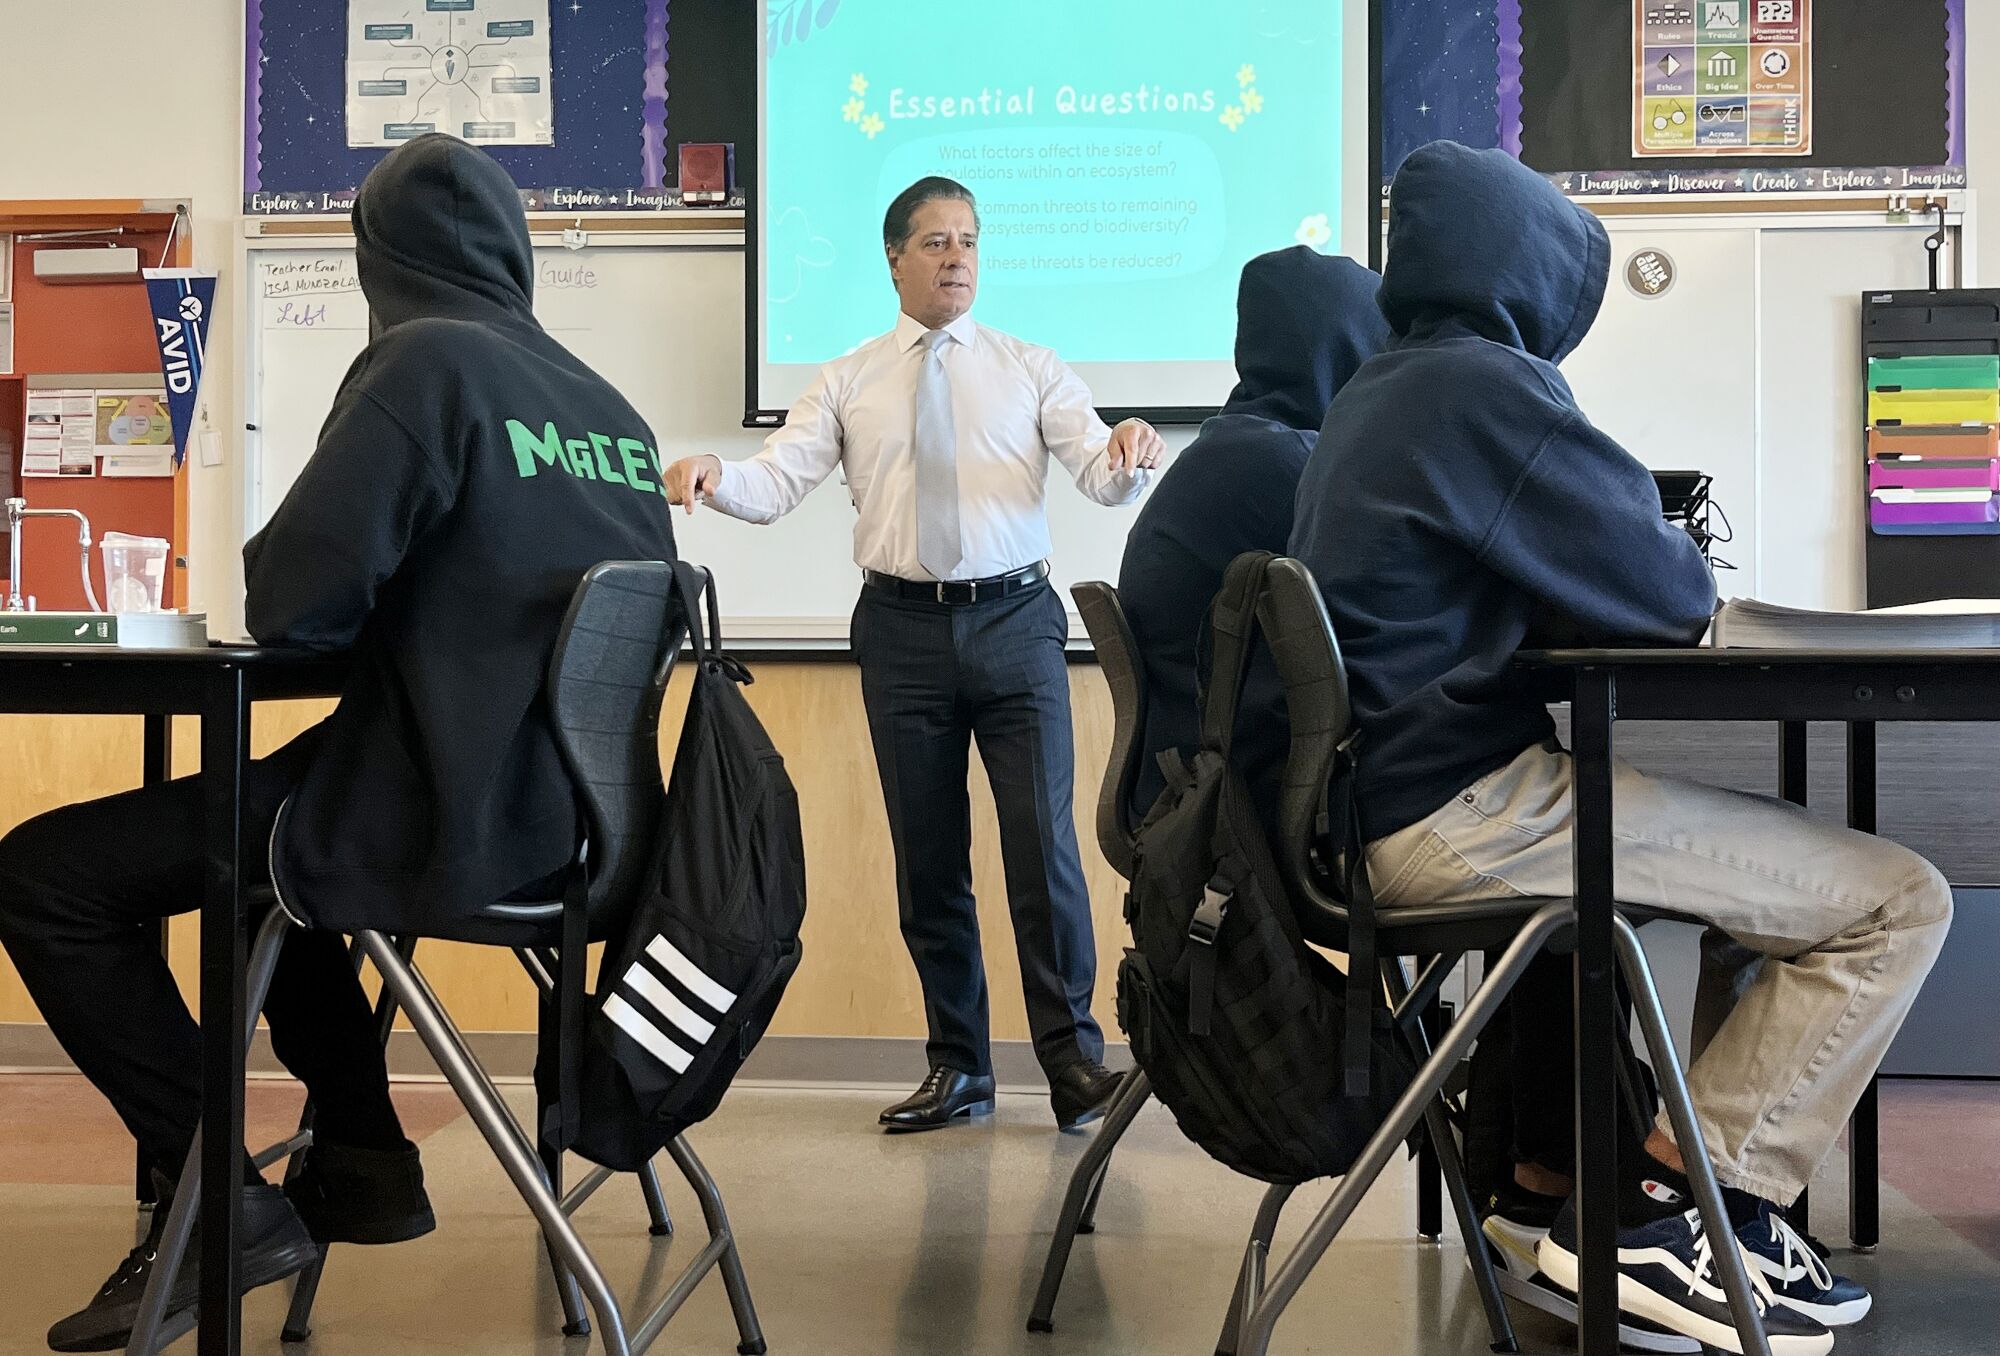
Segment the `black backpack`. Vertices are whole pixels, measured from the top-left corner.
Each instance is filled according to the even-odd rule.
[[[686,564],[675,567],[675,591],[696,666],[685,722],[667,786],[649,869],[628,915],[616,921],[591,1000],[573,1005],[584,1012],[578,1113],[570,1148],[616,1170],[636,1170],[681,1132],[711,1115],[772,1018],[801,957],[800,932],[807,899],[797,794],[780,756],[740,690],[752,680],[741,664],[719,653],[719,611],[712,582],[707,590],[708,636],[696,607],[702,574]]]
[[[1118,971],[1118,1015],[1138,1063],[1188,1139],[1232,1169],[1273,1184],[1292,1184],[1345,1173],[1413,1075],[1408,1061],[1373,1018],[1373,956],[1352,957],[1364,988],[1350,995],[1347,978],[1306,943],[1243,777],[1229,764],[1237,707],[1270,553],[1240,556],[1226,575],[1208,620],[1210,669],[1203,702],[1201,747],[1190,763],[1167,754],[1168,786],[1139,828],[1126,916],[1135,938]]]

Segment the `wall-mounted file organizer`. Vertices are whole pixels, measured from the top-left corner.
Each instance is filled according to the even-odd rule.
[[[1876,607],[1954,597],[2000,597],[2000,290],[1942,290],[1865,294],[1862,313],[1865,360],[1865,474],[1868,606]]]

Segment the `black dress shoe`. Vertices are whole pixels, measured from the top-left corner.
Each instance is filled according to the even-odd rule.
[[[1059,1130],[1070,1131],[1100,1118],[1123,1082],[1124,1075],[1111,1072],[1095,1061],[1081,1061],[1064,1067],[1050,1076],[1051,1098]]]
[[[146,1288],[157,1259],[159,1243],[170,1209],[169,1195],[163,1189],[154,1210],[154,1222],[145,1240],[133,1249],[84,1308],[56,1323],[48,1332],[48,1345],[57,1352],[119,1351],[126,1347]],[[245,1291],[279,1280],[307,1268],[320,1254],[289,1202],[276,1186],[260,1184],[243,1188],[241,1279]],[[190,1328],[198,1290],[200,1232],[197,1226],[170,1293],[162,1335],[167,1341]]]
[[[316,1243],[389,1244],[418,1238],[436,1229],[436,1220],[424,1188],[419,1152],[412,1143],[395,1150],[366,1149],[319,1141],[305,1150],[302,1169],[285,1183],[285,1192]]]
[[[912,1132],[942,1128],[956,1118],[991,1114],[994,1110],[995,1083],[991,1075],[977,1076],[943,1066],[935,1066],[913,1096],[881,1112],[880,1123],[891,1132]]]

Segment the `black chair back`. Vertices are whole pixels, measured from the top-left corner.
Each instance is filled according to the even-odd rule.
[[[668,680],[687,633],[687,622],[675,600],[673,566],[658,561],[609,561],[588,571],[573,597],[552,655],[547,691],[558,747],[577,793],[583,818],[585,860],[590,874],[589,913],[594,922],[636,898],[653,845],[666,791],[659,746],[661,709]]]
[[[1132,792],[1140,773],[1148,699],[1142,658],[1116,592],[1110,584],[1093,581],[1075,585],[1072,592],[1110,690],[1114,713],[1113,742],[1097,802],[1096,825],[1100,850],[1113,868],[1129,880],[1133,872],[1136,826],[1130,814]]]
[[[1340,842],[1345,826],[1322,823],[1340,750],[1352,729],[1352,710],[1346,673],[1325,603],[1311,574],[1298,561],[1281,557],[1270,562],[1258,620],[1284,687],[1292,744],[1281,791],[1278,841],[1272,845],[1305,936],[1324,945],[1340,946],[1346,937],[1349,913],[1346,903],[1326,886],[1335,864],[1323,855]]]

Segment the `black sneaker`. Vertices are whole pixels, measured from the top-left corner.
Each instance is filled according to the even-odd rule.
[[[1725,1294],[1715,1269],[1712,1245],[1697,1209],[1641,1226],[1619,1229],[1616,1237],[1620,1311],[1629,1318],[1640,1318],[1719,1350],[1740,1355],[1742,1347]],[[1745,1263],[1773,1356],[1823,1356],[1832,1349],[1834,1337],[1826,1325],[1776,1303],[1756,1264],[1746,1256]],[[1556,1284],[1574,1295],[1579,1285],[1576,1212],[1572,1199],[1538,1247],[1538,1266]],[[1739,1247],[1732,1234],[1725,1245]]]
[[[147,1237],[127,1255],[86,1307],[56,1323],[48,1332],[48,1345],[56,1352],[117,1351],[127,1346],[144,1292],[154,1270],[159,1242],[170,1208],[169,1196],[162,1190]],[[242,1290],[246,1292],[297,1273],[316,1260],[320,1252],[279,1188],[261,1184],[243,1187],[242,1222]],[[191,1328],[198,1292],[200,1233],[197,1225],[170,1294],[162,1335],[169,1339]]]
[[[419,1151],[412,1143],[395,1150],[369,1149],[317,1142],[304,1151],[302,1168],[285,1182],[284,1190],[315,1242],[375,1245],[399,1243],[433,1232],[437,1223],[424,1187]]]
[[[1575,1295],[1554,1282],[1541,1269],[1535,1252],[1550,1229],[1495,1213],[1488,1216],[1481,1226],[1495,1269],[1496,1280],[1502,1292],[1510,1298],[1574,1326],[1578,1320]],[[1637,1317],[1622,1314],[1618,1338],[1622,1347],[1641,1352],[1696,1356],[1702,1351],[1700,1342]]]

